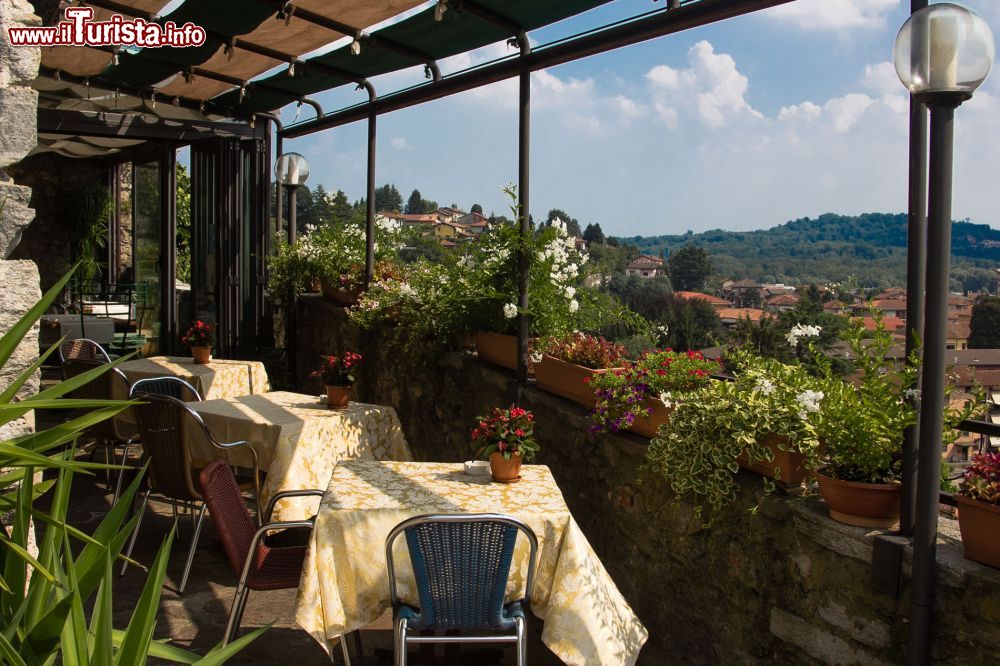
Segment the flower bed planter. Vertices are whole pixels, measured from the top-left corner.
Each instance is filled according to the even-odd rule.
[[[517,366],[517,337],[493,332],[478,332],[475,337],[475,348],[480,359],[505,368],[516,370]]]
[[[345,305],[353,305],[357,303],[362,292],[361,288],[349,290],[345,290],[336,285],[331,283],[325,278],[321,280],[321,289],[323,296],[336,302]]]
[[[651,399],[647,399],[643,402],[647,408],[651,410],[647,417],[637,419],[629,429],[632,433],[645,437],[652,438],[658,436],[658,430],[660,425],[668,424],[670,420],[670,414],[675,410],[673,406],[667,407],[659,400]]]
[[[769,448],[773,456],[772,461],[762,460],[750,461],[746,453],[742,454],[737,461],[742,468],[775,480],[775,468],[780,468],[780,483],[788,485],[801,485],[809,475],[809,471],[806,467],[806,459],[804,455],[795,451],[781,449],[780,444],[788,445],[788,439],[777,435],[771,435],[763,444]]]
[[[589,385],[589,379],[595,375],[615,370],[619,368],[603,369],[592,369],[566,362],[546,354],[539,363],[534,364],[535,375],[538,388],[573,401],[588,407],[593,407],[595,402],[593,389]]]
[[[844,481],[824,475],[821,471],[817,471],[820,493],[827,505],[828,510],[832,519],[845,524],[864,527],[890,528],[899,522],[901,489],[899,485],[885,484],[873,484]]]
[[[955,498],[959,504],[959,522],[965,558],[1000,569],[1000,506],[957,494]]]

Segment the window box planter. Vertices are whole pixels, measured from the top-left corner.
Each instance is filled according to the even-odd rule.
[[[748,470],[769,478],[777,480],[784,485],[796,486],[801,484],[809,477],[809,471],[806,467],[806,459],[804,455],[796,451],[792,451],[781,448],[781,444],[788,445],[788,438],[776,435],[771,435],[763,442],[770,450],[774,459],[750,461],[746,453],[742,454],[737,460],[741,468]],[[775,468],[780,470],[780,480],[775,477]]]
[[[844,481],[824,475],[821,468],[817,473],[820,493],[833,520],[849,525],[878,528],[890,528],[899,522],[901,489],[898,484],[873,484]]]
[[[567,362],[549,355],[545,354],[540,362],[534,365],[535,375],[538,388],[578,403],[587,407],[595,406],[594,392],[589,383],[590,378],[595,375],[620,369],[621,368],[599,369],[593,369]]]
[[[343,305],[353,305],[357,303],[361,295],[362,291],[361,287],[350,290],[345,290],[323,278],[321,281],[321,289],[323,296],[327,298]]]
[[[475,335],[474,345],[479,358],[495,365],[513,370],[517,370],[517,336],[492,332],[480,332]]]
[[[961,495],[956,493],[955,498],[959,504],[958,516],[965,558],[992,567],[1000,569],[1000,506]]]
[[[670,418],[670,414],[675,410],[673,406],[667,407],[660,400],[654,399],[646,399],[644,402],[645,406],[651,411],[647,417],[637,419],[629,429],[632,433],[652,439],[658,435],[658,430],[660,425],[669,424]]]

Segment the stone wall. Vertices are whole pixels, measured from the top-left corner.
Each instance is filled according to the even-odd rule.
[[[36,48],[12,47],[7,40],[7,28],[12,25],[40,25],[27,0],[0,0],[0,143],[0,334],[6,332],[40,297],[38,269],[31,261],[7,261],[35,213],[29,206],[32,189],[13,183],[7,171],[8,167],[18,162],[36,146],[37,92],[30,88],[30,83],[36,76],[40,60],[40,50]],[[9,386],[11,381],[29,367],[38,356],[38,329],[36,325],[26,336],[12,356],[0,369],[0,389]],[[30,415],[0,427],[0,440],[28,432],[33,428],[33,419]],[[19,398],[37,393],[40,377],[35,373],[18,394]]]
[[[710,531],[696,529],[689,504],[676,502],[661,479],[642,470],[647,440],[631,435],[590,435],[584,408],[536,389],[528,389],[524,406],[535,411],[541,451],[537,462],[550,466],[576,519],[624,595],[651,632],[639,663],[730,664],[894,664],[903,661],[907,636],[908,586],[900,598],[874,593],[869,587],[873,537],[868,531],[829,521],[819,499],[762,494],[759,476],[741,472],[741,498]],[[416,460],[459,461],[470,458],[468,433],[477,415],[509,402],[512,373],[478,361],[470,352],[453,353],[422,369],[394,357],[381,335],[361,333],[347,322],[341,309],[320,297],[305,296],[300,302],[298,332],[299,378],[307,377],[319,354],[358,349],[367,359],[358,385],[360,400],[391,405],[397,410]],[[945,664],[994,664],[1000,651],[1000,572],[963,560],[954,521],[942,520],[933,662]],[[299,380],[302,391],[321,392],[314,380]],[[908,551],[903,574],[908,575]]]

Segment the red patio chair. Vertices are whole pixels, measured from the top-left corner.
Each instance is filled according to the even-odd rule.
[[[270,499],[258,527],[247,507],[231,468],[223,460],[215,459],[200,472],[202,496],[224,547],[231,569],[239,578],[228,619],[224,642],[229,643],[236,638],[250,589],[258,591],[298,588],[307,549],[306,545],[282,545],[289,540],[280,538],[286,530],[313,528],[314,519],[268,522],[277,502],[288,497],[323,496],[323,491],[316,489],[279,492]],[[345,664],[350,664],[350,656],[344,639],[340,641]]]

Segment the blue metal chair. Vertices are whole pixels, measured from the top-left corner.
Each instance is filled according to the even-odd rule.
[[[536,535],[526,524],[512,517],[496,514],[454,514],[418,516],[400,523],[390,533],[386,541],[386,556],[394,618],[394,648],[396,666],[406,666],[408,643],[516,643],[517,663],[522,666],[526,663],[526,613],[529,609],[538,546]],[[392,549],[395,541],[401,534],[405,534],[417,588],[419,607],[402,604],[398,598]],[[524,598],[507,604],[504,600],[518,531],[528,539],[530,551]],[[451,635],[411,636],[410,631],[476,631],[477,635]]]

